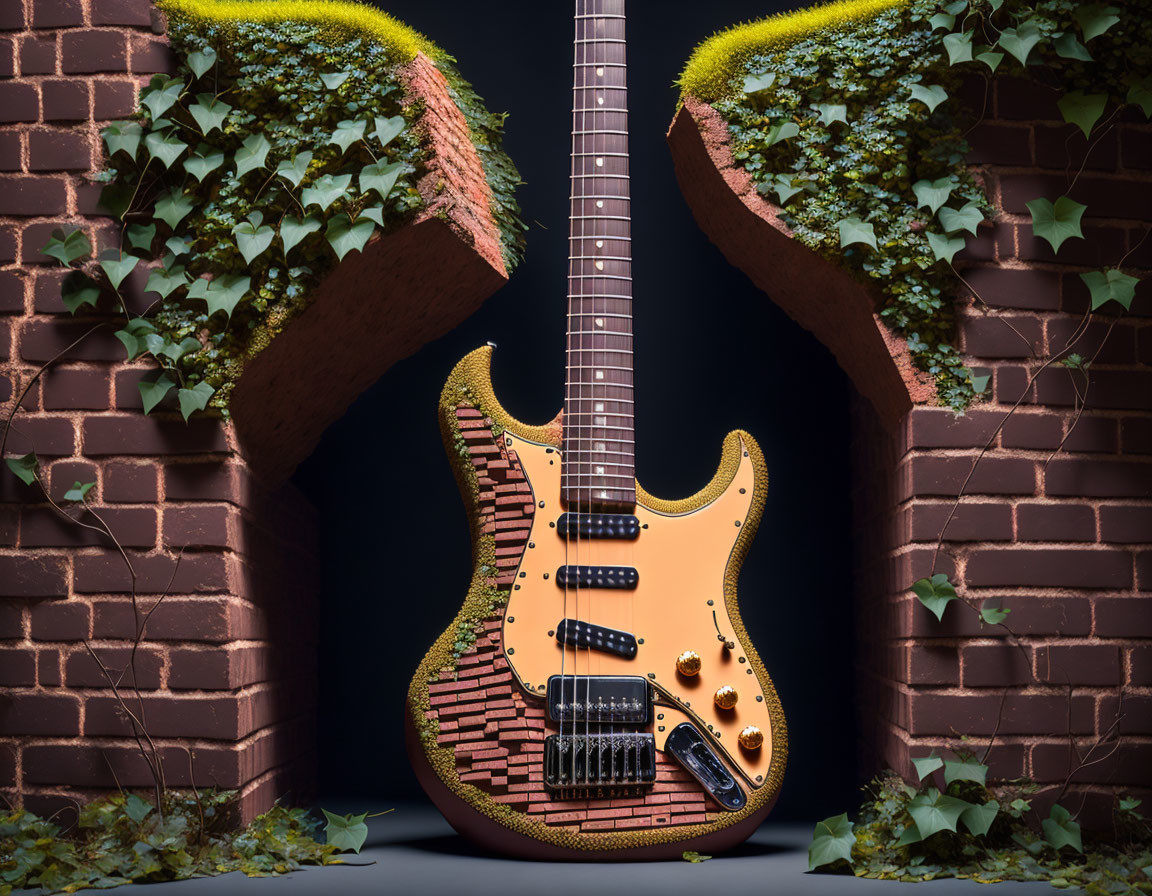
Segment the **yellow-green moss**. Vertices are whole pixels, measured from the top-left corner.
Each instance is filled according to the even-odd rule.
[[[711,103],[727,94],[735,78],[742,77],[744,64],[751,57],[823,29],[840,26],[848,22],[865,19],[886,9],[906,4],[909,0],[840,0],[835,2],[802,9],[791,13],[774,15],[760,20],[731,27],[713,35],[695,49],[679,79],[682,95],[690,95]]]
[[[270,23],[290,21],[317,25],[340,32],[349,32],[371,38],[404,61],[411,61],[420,51],[433,58],[445,57],[442,50],[421,34],[393,17],[373,7],[351,0],[157,0],[157,4],[166,14],[190,21],[202,21],[219,25],[231,23]]]

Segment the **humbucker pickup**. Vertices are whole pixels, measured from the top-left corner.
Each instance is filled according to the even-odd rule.
[[[647,733],[627,732],[628,733],[551,735],[544,740],[544,784],[550,789],[579,789],[652,784],[656,777],[655,736]]]
[[[562,644],[610,653],[630,660],[636,656],[638,648],[636,637],[629,633],[571,619],[564,619],[558,625],[556,631],[556,639]]]
[[[639,520],[635,515],[588,513],[575,513],[569,512],[561,515],[557,523],[558,534],[568,539],[612,539],[627,540],[639,538],[641,528]]]
[[[553,675],[548,679],[546,692],[547,712],[550,720],[557,723],[575,721],[608,724],[648,725],[652,720],[652,704],[650,686],[645,678],[630,676],[595,676]]]
[[[555,580],[559,587],[573,587],[629,590],[637,588],[639,576],[637,569],[629,567],[591,566],[559,566]]]

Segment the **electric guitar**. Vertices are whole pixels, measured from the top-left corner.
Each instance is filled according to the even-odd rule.
[[[738,615],[736,580],[763,509],[768,478],[761,450],[747,433],[735,431],[725,438],[719,470],[709,485],[693,496],[672,502],[648,495],[635,480],[630,219],[624,0],[576,0],[565,402],[561,413],[549,424],[534,427],[515,420],[498,404],[490,380],[491,346],[474,351],[457,364],[444,387],[439,408],[442,433],[472,524],[474,572],[463,608],[421,662],[410,685],[406,711],[408,751],[420,783],[455,829],[489,849],[533,858],[636,859],[679,856],[685,850],[718,851],[744,841],[770,810],[779,791],[786,758],[786,728],[777,693]]]

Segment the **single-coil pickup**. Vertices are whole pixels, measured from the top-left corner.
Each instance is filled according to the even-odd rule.
[[[595,676],[553,675],[548,679],[546,691],[546,706],[549,720],[562,726],[564,722],[576,721],[608,725],[646,725],[652,722],[652,702],[650,686],[646,679],[638,676]]]
[[[563,537],[570,540],[587,539],[606,539],[629,540],[638,538],[640,534],[640,522],[636,516],[621,514],[575,513],[563,513],[557,522],[558,533]]]
[[[595,588],[629,590],[638,587],[639,571],[632,567],[594,566],[582,566],[566,565],[558,568],[556,575],[557,586],[564,588]]]
[[[636,638],[630,633],[612,629],[593,624],[570,619],[563,619],[556,628],[556,639],[562,644],[605,652],[630,660],[636,656],[638,647]]]

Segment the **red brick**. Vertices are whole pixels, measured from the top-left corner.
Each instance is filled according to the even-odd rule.
[[[974,410],[960,417],[945,409],[919,407],[912,411],[910,417],[911,428],[909,440],[911,446],[917,448],[940,447],[983,447],[1004,417],[1004,413]]]
[[[1019,458],[1002,458],[985,455],[980,461],[968,484],[966,494],[1029,495],[1035,493],[1035,462]],[[907,473],[911,495],[937,495],[956,496],[973,465],[974,456],[968,457],[917,456],[911,459]]]
[[[1022,262],[1053,262],[1098,267],[1113,265],[1125,252],[1125,231],[1119,227],[1085,223],[1082,228],[1084,239],[1068,239],[1061,245],[1058,256],[1053,251],[1050,244],[1042,238],[1035,236],[1030,224],[1016,226],[1016,257]],[[1074,311],[1075,307],[1064,296],[1061,308],[1066,311]],[[1088,196],[1080,199],[1092,208],[1092,198]],[[1059,196],[1058,192],[1047,198],[1053,201]],[[1063,286],[1069,282],[1065,276]]]
[[[1144,694],[1123,694],[1122,704],[1114,692],[1101,698],[1098,713],[1098,730],[1106,730],[1115,722],[1121,735],[1152,735],[1152,695]]]
[[[957,505],[944,533],[945,541],[950,542],[977,541],[1010,541],[1013,537],[1012,511],[1010,505],[996,503],[964,501]],[[935,504],[916,502],[910,509],[910,540],[936,542],[954,506],[954,502]]]
[[[38,641],[78,641],[89,637],[91,626],[91,610],[88,605],[77,600],[73,599],[65,601],[36,603],[31,610],[31,637]]]
[[[1086,766],[1076,774],[1076,782],[1084,784],[1114,784],[1120,780],[1131,786],[1142,787],[1152,785],[1152,744],[1136,743],[1126,743],[1109,755],[1107,746],[1097,751],[1093,757],[1102,760]],[[1069,764],[1071,751],[1069,743],[1059,744],[1037,744],[1032,747],[1032,764],[1034,777],[1039,780],[1063,781],[1071,771],[1080,764],[1075,759]],[[1086,751],[1087,746],[1081,746],[1082,751]]]
[[[1120,421],[1121,451],[1126,454],[1152,454],[1152,418],[1125,418]]]
[[[18,438],[15,433],[9,443],[9,447],[21,451],[34,450],[40,458],[66,456],[75,454],[75,436],[72,421],[56,417],[28,417],[24,416],[20,418]]]
[[[1129,127],[1123,127],[1120,133],[1121,159],[1124,167],[1144,170],[1148,170],[1152,165],[1149,160],[1152,159],[1152,132],[1140,130]]]
[[[41,95],[43,111],[44,121],[85,121],[89,119],[90,111],[90,84],[86,80],[47,80],[41,83]]]
[[[29,648],[17,647],[0,648],[0,686],[12,688],[27,687],[34,687],[36,683],[36,661],[34,653]]]
[[[0,273],[0,313],[21,313],[24,309],[24,280],[18,271],[5,271]]]
[[[12,3],[0,4],[0,31],[20,31],[24,30],[26,26],[23,6],[22,2]]]
[[[1129,671],[1129,684],[1135,686],[1143,686],[1152,685],[1152,645],[1141,645],[1130,648],[1128,661]]]
[[[0,172],[18,172],[23,170],[21,133],[15,131],[2,131],[0,135]]]
[[[165,492],[168,500],[227,501],[236,504],[242,504],[242,494],[240,482],[241,473],[238,467],[221,463],[188,463],[184,464],[169,464],[164,471]]]
[[[979,267],[965,272],[964,277],[985,303],[995,307],[1048,311],[1058,310],[1060,306],[1060,279],[1058,274],[1046,271],[992,267]]]
[[[21,548],[50,547],[111,546],[112,542],[106,535],[81,525],[63,520],[54,510],[42,508],[24,508],[21,520]],[[122,546],[132,548],[155,547],[157,533],[156,512],[150,508],[98,508],[97,512]],[[76,513],[76,519],[87,526],[99,525],[91,515]]]
[[[1089,322],[1086,326],[1082,320],[1069,315],[1049,320],[1046,325],[1050,350],[1055,353],[1071,350],[1098,365],[1115,363],[1128,364],[1136,361],[1136,330],[1135,326],[1117,325],[1102,321]],[[1080,380],[1083,389],[1082,374],[1076,373]]]
[[[147,788],[152,786],[152,777],[138,749],[134,747],[107,745],[92,746],[53,744],[26,746],[23,751],[23,764],[26,783],[65,786],[112,788],[118,786]],[[199,747],[195,751],[198,785],[207,780],[222,788],[237,788],[246,781],[241,777],[238,764],[243,756],[235,750]],[[182,747],[161,747],[161,758],[164,763],[167,782],[170,786],[189,786],[188,756]]]
[[[1139,410],[1152,410],[1152,371],[1136,370],[1121,370],[1102,368],[1093,370],[1092,375],[1091,406],[1096,409]],[[1036,378],[1037,399],[1044,404],[1072,406],[1077,401],[1075,388],[1066,371],[1049,368],[1040,373]]]
[[[1037,648],[1035,662],[1037,676],[1043,681],[1062,685],[1113,686],[1121,683],[1120,649],[1114,646],[1085,644],[1070,645],[1053,645]]]
[[[1020,504],[1017,508],[1017,538],[1023,542],[1094,542],[1096,538],[1096,524],[1094,511],[1089,505],[1062,504]]]
[[[1068,434],[1063,446],[1063,451],[1095,453],[1115,453],[1119,444],[1118,421],[1113,418],[1093,416],[1085,412]]]
[[[968,131],[967,138],[971,148],[966,158],[970,164],[992,164],[1012,166],[1024,166],[1032,164],[1031,134],[1032,130],[1030,126],[1020,126],[988,121],[983,121]]]
[[[230,524],[231,515],[228,506],[201,505],[186,507],[169,507],[164,512],[164,540],[167,545],[178,548],[236,547],[236,540]]]
[[[130,81],[111,81],[99,80],[93,85],[94,95],[93,109],[95,121],[104,121],[125,118],[131,115],[136,109],[136,85]]]
[[[81,0],[32,0],[32,23],[35,28],[70,27],[84,25],[83,12]]]
[[[120,25],[150,27],[152,23],[151,3],[147,0],[92,0],[91,11],[91,21],[93,25]]]
[[[1071,198],[1087,205],[1087,216],[1141,220],[1146,209],[1152,204],[1152,185],[1125,178],[1111,178],[1082,174],[1071,192]],[[1045,197],[1052,201],[1066,192],[1067,182],[1062,174],[1029,174],[1000,176],[1001,199],[1004,210],[1020,214],[1029,214],[1025,203],[1037,197]]]
[[[72,695],[49,695],[38,693],[21,693],[18,698],[8,700],[0,715],[0,735],[74,736],[80,734],[80,702]]]
[[[137,575],[137,591],[141,594],[159,594],[166,590],[171,580],[171,593],[220,593],[229,591],[225,556],[218,554],[199,554],[185,555],[181,560],[176,571],[176,557],[128,554]],[[85,554],[74,557],[74,586],[77,593],[116,593],[126,591],[130,582],[128,571],[119,553],[107,552],[99,555]]]
[[[92,29],[67,32],[62,35],[62,67],[65,74],[80,74],[104,72],[127,72],[127,47],[125,35],[121,31]]]
[[[85,483],[96,483],[98,478],[97,469],[94,465],[86,462],[67,460],[61,460],[52,464],[49,470],[49,485],[53,498],[59,502],[63,502],[63,496],[76,482]],[[89,501],[98,500],[99,490],[97,485],[88,491],[87,496]]]
[[[169,652],[169,687],[173,689],[190,690],[228,690],[243,686],[248,683],[242,681],[234,673],[233,657],[236,651],[227,651],[217,648],[204,649],[174,648]]]
[[[137,648],[134,663],[135,675],[130,667],[132,663],[132,647],[94,647],[93,650],[112,678],[127,693],[134,684],[142,689],[153,690],[160,688],[163,662],[160,652],[143,645]],[[65,680],[69,688],[108,688],[108,680],[98,663],[85,648],[70,653],[65,662]]]
[[[65,559],[57,556],[16,556],[0,555],[0,598],[23,597],[42,598],[67,597],[68,585]]]
[[[220,453],[229,450],[224,429],[218,420],[207,418],[193,418],[187,423],[179,419],[165,419],[129,414],[84,419],[82,426],[84,453],[91,456],[118,455],[162,455]]]
[[[158,477],[156,467],[149,463],[109,463],[104,467],[103,488],[103,500],[118,503],[147,503],[156,501],[158,496],[157,481]]]
[[[62,214],[67,208],[66,182],[63,178],[55,177],[27,175],[0,178],[0,213],[12,216],[48,216]],[[5,108],[4,96],[0,92],[0,110]],[[37,251],[42,246],[38,245],[34,247]],[[6,85],[0,84],[0,90]]]
[[[1060,415],[1027,412],[1018,408],[1007,420],[1002,430],[1001,441],[1003,447],[1037,450],[1055,450],[1060,444],[1063,434],[1063,419]]]
[[[957,652],[954,647],[918,646],[907,648],[908,660],[908,683],[913,686],[924,685],[954,685],[960,682],[960,667]]]
[[[146,710],[148,729],[152,737],[194,737],[198,739],[215,739],[234,740],[245,735],[248,720],[242,717],[241,702],[248,702],[252,698],[224,696],[176,698],[172,696],[154,697],[150,696],[143,699]],[[114,696],[89,696],[85,705],[84,735],[89,736],[112,736],[130,733],[129,721]]]
[[[1100,507],[1101,540],[1110,543],[1152,543],[1152,506],[1145,505],[1104,505]]]
[[[10,263],[16,260],[16,232],[14,228],[8,227],[0,227],[0,263]],[[3,328],[0,328],[0,361],[8,358],[8,339]],[[0,179],[0,183],[4,183],[4,179]],[[1,207],[0,211],[5,211]]]
[[[175,59],[171,49],[165,40],[137,37],[131,39],[131,71],[136,74],[168,73],[175,69]]]
[[[976,550],[969,556],[966,567],[967,584],[972,587],[1005,586],[1067,588],[1123,588],[1132,585],[1132,559],[1129,553],[1116,550],[1096,550],[1061,548],[1005,548],[996,550]]]
[[[1094,604],[1094,632],[1099,637],[1132,638],[1152,638],[1152,599],[1145,597],[1110,597],[1097,599]]]
[[[42,376],[44,406],[46,410],[106,409],[110,402],[109,376],[107,370],[103,369],[53,367]]]
[[[1083,166],[1087,170],[1115,171],[1118,166],[1119,146],[1115,131],[1110,130],[1094,134],[1090,145],[1080,130],[1070,125],[1057,126],[1037,126],[1035,133],[1035,145],[1036,163],[1041,168],[1055,169],[1072,175]]]
[[[1032,683],[1030,653],[1026,648],[1022,649],[1014,643],[1004,641],[994,645],[977,645],[967,646],[962,649],[963,687],[1002,687]]]
[[[62,314],[68,313],[61,298],[62,284],[68,273],[62,270],[45,269],[37,272],[33,285],[33,304],[37,313]]]
[[[57,60],[56,39],[51,36],[44,38],[30,36],[21,41],[19,51],[20,70],[22,75],[28,76],[52,74],[56,72]]]
[[[996,359],[1003,358],[1027,358],[1032,356],[1042,347],[1042,329],[1040,321],[1036,318],[1022,315],[994,314],[982,316],[977,313],[964,318],[960,327],[964,352],[980,358]]]
[[[36,130],[29,132],[29,159],[30,171],[87,171],[91,166],[91,151],[87,136],[83,133],[60,130]]]
[[[10,601],[0,601],[0,640],[19,640],[24,638],[24,613],[21,605]],[[43,606],[47,604],[39,604],[33,606]]]
[[[195,598],[166,598],[149,620],[148,633],[149,640],[165,640],[199,642],[225,642],[245,637],[248,633],[240,620],[230,611],[227,599],[199,597]],[[130,639],[134,637],[135,625],[129,602],[123,598],[94,601],[94,638]]]
[[[975,736],[990,735],[997,725],[997,717],[1001,707],[1001,696],[993,694],[950,694],[916,693],[909,696],[910,712],[909,733],[914,736],[933,735]],[[1003,703],[1003,714],[999,727],[1000,735],[1047,734],[1054,731],[1067,731],[1068,699],[1063,696],[1009,694]],[[1072,728],[1074,733],[1085,733],[1094,730],[1095,700],[1088,696],[1073,696],[1072,701]]]
[[[1047,494],[1055,496],[1138,497],[1152,495],[1152,463],[1141,463],[1092,459],[1071,459],[1057,458],[1049,464],[1045,485]]]

